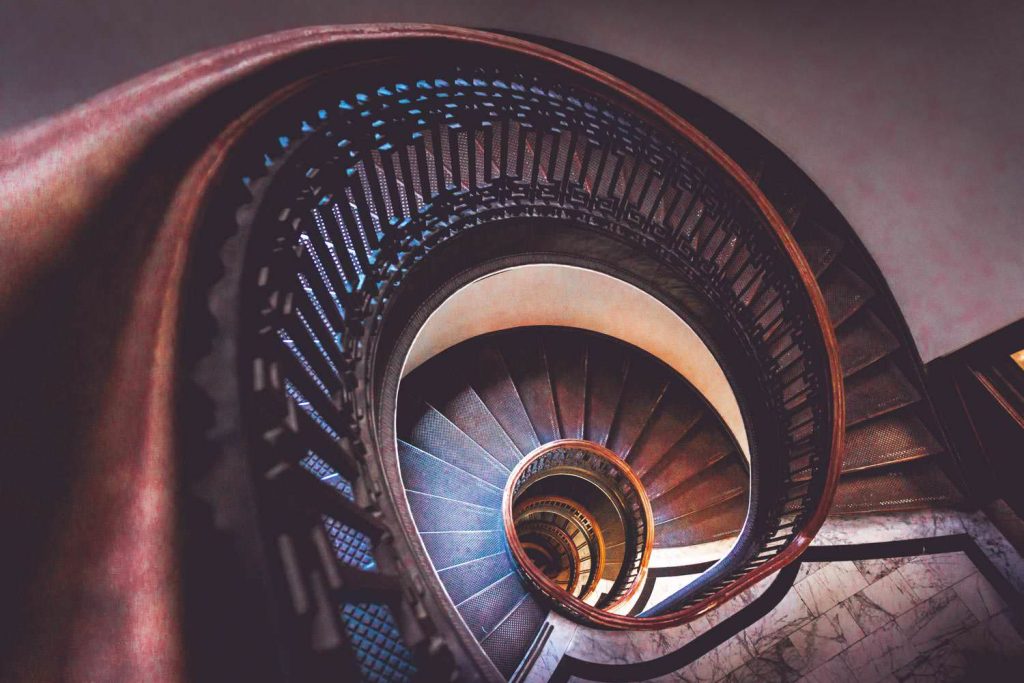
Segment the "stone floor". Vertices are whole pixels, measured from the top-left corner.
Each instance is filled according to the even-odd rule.
[[[1024,680],[1024,637],[1014,614],[976,563],[962,551],[885,558],[803,563],[791,588],[768,614],[680,669],[651,680],[711,683],[717,681],[790,681],[871,683],[875,681],[983,681]],[[969,535],[985,556],[988,575],[1024,594],[1024,561],[983,515],[930,511],[828,521],[813,545],[842,548],[885,541],[911,541],[951,535]],[[555,616],[556,628],[527,681],[547,681],[564,653],[586,662],[615,665],[650,661],[670,654],[753,603],[771,585],[771,578],[695,622],[659,632],[603,632],[589,630]]]

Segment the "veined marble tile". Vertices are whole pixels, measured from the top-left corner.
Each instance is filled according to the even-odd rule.
[[[811,621],[814,617],[798,593],[791,588],[777,606],[770,611],[767,615],[744,630],[740,636],[747,641],[749,649],[756,653],[761,653],[792,632]]]
[[[828,517],[813,541],[813,545],[843,545],[911,539],[964,533],[964,526],[959,512],[940,510],[922,510],[916,511],[847,517]]]
[[[799,569],[796,577],[793,583],[798,583],[828,565],[830,563],[824,562],[803,562]]]
[[[963,514],[963,523],[965,528],[996,568],[1007,578],[1017,591],[1024,593],[1024,559],[982,512],[978,512],[971,514]]]
[[[953,643],[947,643],[917,657],[908,664],[893,672],[896,679],[903,683],[931,683],[960,682],[971,680],[991,680],[989,679],[977,679],[972,676],[965,653]]]
[[[803,674],[800,668],[802,659],[800,654],[796,650],[789,638],[784,638],[766,651],[751,659],[746,664],[747,668],[753,673],[756,681],[787,683],[798,680]]]
[[[694,632],[689,624],[683,624],[672,628],[655,631],[608,631],[581,627],[577,629],[571,643],[565,653],[584,661],[607,664],[626,664],[650,660],[678,649],[696,637]]]
[[[741,639],[734,637],[673,674],[674,678],[666,677],[658,680],[684,681],[688,683],[710,683],[721,680],[747,662],[753,654],[747,649],[746,645]]]
[[[941,591],[950,587],[961,580],[977,572],[977,568],[967,555],[961,552],[917,556],[896,570],[906,579],[918,601],[924,601]]]
[[[809,672],[817,668],[864,637],[864,633],[844,603],[838,605],[793,633],[788,637],[799,657],[798,667],[800,671]]]
[[[866,635],[871,633],[914,607],[917,602],[916,596],[907,582],[899,572],[894,571],[871,584],[842,603],[848,608],[857,623]]]
[[[868,585],[866,580],[853,562],[834,562],[795,585],[795,589],[814,616],[820,616]]]
[[[963,645],[963,649],[980,654],[1020,660],[1024,659],[1024,639],[1014,626],[1009,613],[1007,612],[991,617],[969,630],[965,636],[955,642]],[[1019,669],[1019,673],[1024,674],[1024,669]]]
[[[921,603],[895,620],[902,632],[906,635],[907,641],[919,656],[938,648],[947,642],[964,634],[979,622],[951,587]]]
[[[858,679],[841,658],[837,656],[802,677],[797,683],[868,683],[870,682]]]
[[[1006,603],[987,579],[981,573],[975,573],[953,585],[953,589],[979,621],[984,621],[1004,611],[1007,607]]]
[[[870,634],[839,654],[838,656],[854,675],[857,681],[864,683],[883,680],[893,672],[915,660],[916,653],[895,621],[892,621]]]
[[[574,622],[552,611],[548,617],[547,623],[551,624],[553,628],[536,661],[524,680],[524,683],[547,683],[566,650],[574,638],[578,625]]]
[[[913,558],[911,557],[897,557],[890,558],[863,560],[854,560],[854,563],[865,577],[869,584],[874,582],[888,575]]]

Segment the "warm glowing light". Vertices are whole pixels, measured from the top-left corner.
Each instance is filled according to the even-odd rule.
[[[1024,371],[1024,349],[1022,349],[1012,354],[1011,353],[1011,357],[1020,368]]]

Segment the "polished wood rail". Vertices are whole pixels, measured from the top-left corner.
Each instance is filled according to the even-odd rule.
[[[812,271],[774,208],[740,167],[690,124],[641,90],[564,54],[507,36],[439,25],[302,28],[199,54],[120,87],[71,112],[1,140],[0,237],[8,244],[0,293],[0,319],[19,334],[4,341],[12,377],[39,370],[23,386],[97,386],[103,391],[68,395],[57,417],[46,401],[27,401],[11,410],[10,434],[22,435],[24,424],[46,425],[11,451],[56,454],[76,472],[125,471],[125,477],[74,480],[71,499],[90,513],[91,525],[61,530],[52,572],[33,571],[34,552],[13,558],[19,577],[32,577],[30,590],[11,583],[17,616],[31,596],[68,595],[59,607],[35,611],[24,652],[52,653],[59,643],[83,643],[73,657],[51,656],[76,677],[94,678],[112,643],[147,642],[143,650],[125,646],[115,654],[134,679],[184,671],[180,624],[173,623],[180,591],[174,553],[179,473],[195,507],[249,511],[218,528],[246,551],[249,584],[275,590],[262,632],[294,634],[287,643],[255,648],[244,638],[238,652],[287,651],[292,670],[307,673],[354,660],[337,610],[326,602],[362,581],[393,604],[422,673],[460,666],[492,671],[445,606],[406,510],[392,493],[394,446],[386,437],[389,356],[383,330],[398,310],[399,287],[438,244],[496,219],[567,216],[582,230],[618,237],[664,261],[665,273],[695,287],[722,315],[752,370],[751,428],[763,489],[742,542],[750,555],[731,558],[704,593],[681,596],[668,612],[638,619],[574,610],[583,621],[613,628],[658,628],[694,619],[790,562],[806,548],[828,513],[841,463],[844,404],[835,336]],[[359,574],[323,553],[321,517],[328,509],[336,520],[365,530],[381,572]],[[460,129],[446,127],[445,108],[414,115],[393,96],[408,74],[432,79],[422,96],[475,105],[458,110]],[[147,590],[147,610],[138,611],[136,586],[106,582],[128,550],[167,580]],[[312,448],[353,483],[353,500],[297,470]],[[355,241],[343,251],[322,236],[312,216],[329,195]],[[238,466],[237,499],[209,502],[214,473]],[[96,615],[73,607],[99,584],[113,602],[132,607]],[[722,200],[720,222],[691,211],[698,188]],[[156,511],[130,533],[122,533],[126,513],[142,508]],[[332,658],[323,656],[312,616],[331,629]],[[34,333],[49,339],[54,328],[75,332],[37,349],[23,341]],[[298,358],[290,349],[309,329],[321,342]],[[484,107],[496,96],[527,104],[531,112]],[[23,537],[51,527],[45,515],[14,530]],[[39,473],[27,468],[7,475],[32,490]],[[581,163],[551,154],[556,133]],[[175,465],[194,450],[207,457],[198,468]],[[104,547],[87,558],[73,550],[100,538]],[[427,166],[422,132],[439,143]],[[503,165],[477,140],[500,143]],[[337,304],[319,313],[297,273],[319,301]],[[507,155],[511,121],[518,134],[514,157]],[[339,139],[351,140],[351,156],[338,155]],[[177,390],[198,385],[203,401]],[[117,634],[104,641],[70,632]],[[192,289],[200,290],[201,308],[191,308]],[[787,375],[793,356],[806,364]],[[82,362],[90,348],[105,352]]]

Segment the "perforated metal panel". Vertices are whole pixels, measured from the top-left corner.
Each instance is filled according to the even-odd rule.
[[[387,606],[374,603],[346,603],[341,610],[342,621],[361,667],[361,680],[373,683],[400,683],[411,680],[416,671],[411,652],[402,644],[401,635],[390,610]],[[344,672],[339,672],[339,680],[345,680],[350,677]]]

